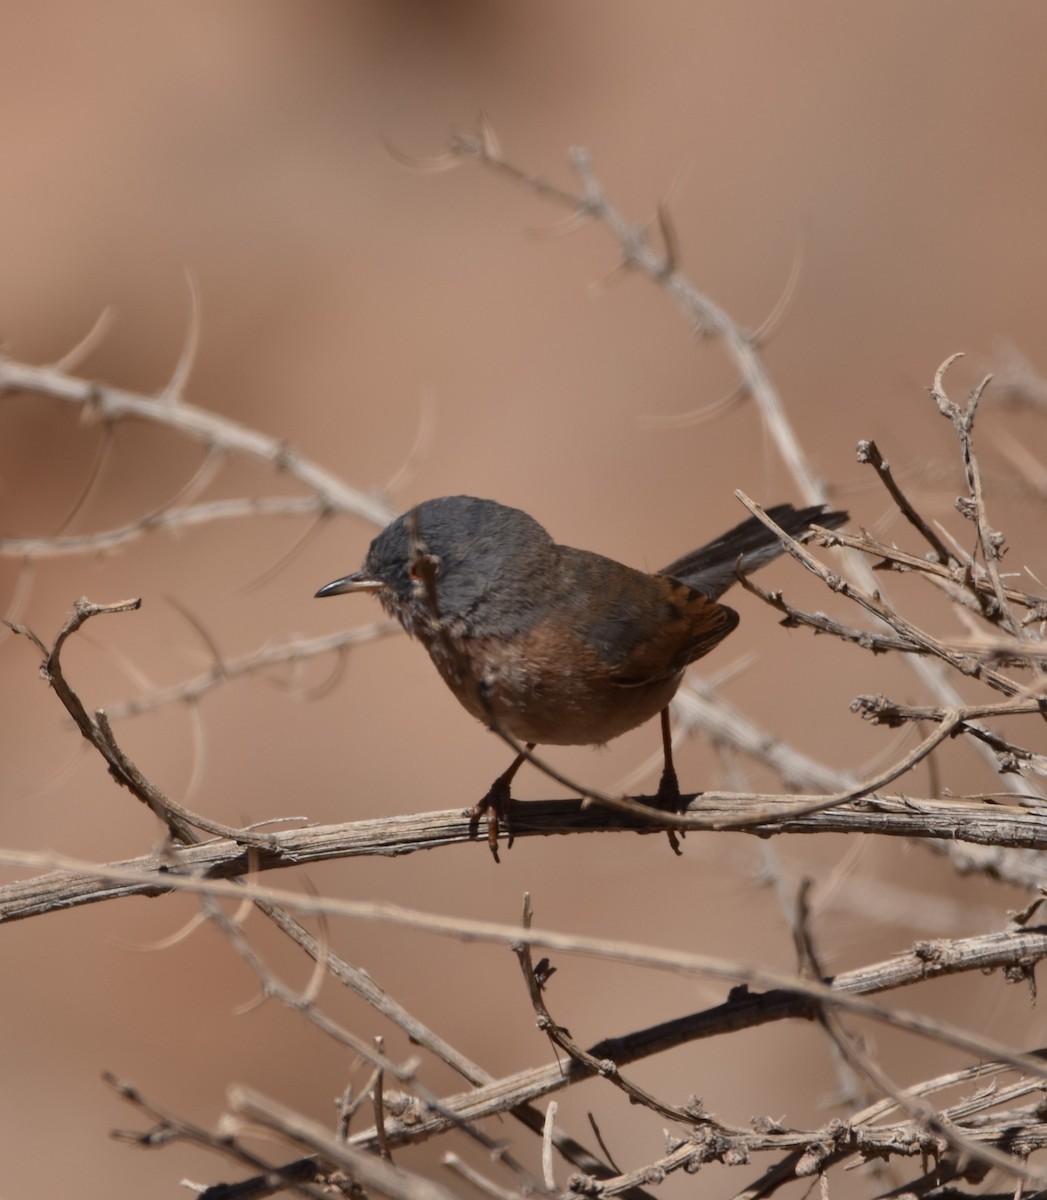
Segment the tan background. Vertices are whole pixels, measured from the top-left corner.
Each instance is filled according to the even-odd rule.
[[[957,395],[1014,344],[1041,370],[1047,263],[1043,6],[1033,3],[563,3],[54,3],[6,6],[0,97],[0,332],[9,356],[35,363],[58,359],[110,304],[117,322],[81,372],[144,393],[162,388],[185,338],[188,266],[202,292],[202,340],[187,399],[278,437],[363,489],[381,488],[408,455],[426,392],[436,399],[434,440],[394,504],[463,490],[527,507],[561,539],[654,568],[739,519],[735,487],[768,502],[798,497],[749,406],[680,433],[650,431],[640,418],[701,407],[730,389],[734,375],[714,344],[695,344],[671,303],[645,281],[625,279],[594,299],[587,287],[615,265],[615,245],[596,229],[551,242],[525,236],[562,214],[471,167],[437,177],[408,173],[382,151],[380,134],[411,154],[438,154],[451,127],[487,111],[511,159],[568,183],[567,148],[585,144],[614,200],[640,220],[669,192],[686,272],[743,324],[756,325],[774,304],[800,246],[804,272],[789,316],[766,359],[811,457],[859,522],[876,526],[889,509],[853,458],[858,438],[876,437],[924,506],[966,539],[950,508],[958,487],[953,437],[925,394],[936,366],[955,349],[970,355],[952,378]],[[230,1178],[233,1169],[191,1150],[134,1152],[106,1135],[137,1120],[99,1082],[103,1068],[133,1079],[158,1102],[206,1123],[217,1118],[228,1082],[245,1081],[326,1121],[347,1080],[366,1076],[299,1018],[272,1006],[237,1016],[256,984],[211,930],[162,953],[132,952],[175,931],[194,905],[172,898],[109,905],[4,928],[0,1191],[6,1197],[177,1195],[177,1180]],[[120,724],[118,733],[147,774],[178,797],[199,773],[191,804],[226,822],[300,813],[317,822],[471,804],[505,762],[505,751],[458,710],[418,648],[402,640],[361,649],[336,692],[311,705],[257,680],[214,693],[201,705],[202,752],[183,708]],[[787,892],[806,873],[824,877],[844,843],[692,837],[676,862],[661,838],[607,837],[521,842],[496,870],[482,847],[309,870],[314,886],[332,894],[513,921],[529,888],[541,924],[792,967],[789,930],[765,871],[772,853]],[[271,519],[151,538],[115,556],[41,563],[18,615],[49,639],[76,598],[144,597],[141,613],[97,622],[70,650],[69,669],[91,707],[196,673],[207,654],[168,596],[189,607],[227,655],[376,616],[366,598],[314,604],[316,586],[358,565],[374,529],[335,521],[263,587],[241,590],[292,546],[305,524]],[[9,637],[0,647],[2,845],[111,860],[148,850],[159,831],[79,743],[38,676],[30,645]],[[743,630],[707,664],[718,671],[752,648],[760,657],[724,693],[770,729],[835,765],[859,768],[898,746],[846,710],[858,691],[915,698],[915,681],[891,663],[778,628],[771,613],[742,596]],[[337,923],[333,944],[495,1075],[549,1060],[508,952]],[[1021,898],[948,875],[923,849],[872,843],[816,925],[830,970],[875,960],[921,937],[997,928]],[[708,1043],[636,1069],[639,1080],[677,1103],[693,1093],[733,1125],[765,1112],[797,1127],[823,1122],[836,1079],[827,1045],[806,1026]],[[5,397],[0,412],[0,534],[52,533],[86,482],[100,433],[56,402]],[[584,1044],[719,1000],[723,987],[561,959],[549,1001]],[[155,428],[124,427],[78,530],[108,528],[164,502],[199,461],[199,449]],[[926,989],[904,1000],[1035,1046],[1042,1019],[997,978]],[[1047,571],[1038,510],[1018,490],[993,437],[1004,424],[1037,451],[1041,427],[988,408],[983,442],[997,519],[1032,570]],[[663,1124],[593,1083],[561,1099],[563,1123],[580,1135],[590,1108],[623,1167],[658,1157]],[[608,786],[656,748],[653,726],[600,753],[559,751],[558,765]],[[876,1033],[874,1045],[903,1084],[955,1060]],[[322,1002],[402,1056],[409,1048],[376,1018],[326,989]],[[757,1174],[757,1168],[670,1181],[665,1195],[720,1195]],[[716,753],[696,741],[679,755],[685,787],[724,780]],[[287,490],[259,469],[231,463],[213,496]],[[251,930],[292,980],[308,975],[259,925]],[[784,566],[774,578],[812,605],[829,601]],[[951,617],[918,593],[912,611],[955,632]],[[944,784],[975,787],[971,759],[956,757]],[[14,601],[17,569],[1,561],[2,606]],[[525,771],[518,795],[556,794]],[[448,1074],[427,1067],[426,1083],[453,1091]],[[510,1121],[491,1131],[527,1145]]]

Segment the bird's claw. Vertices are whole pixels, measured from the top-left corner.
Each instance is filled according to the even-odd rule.
[[[486,816],[487,842],[495,862],[500,863],[498,845],[499,819],[503,821],[506,831],[506,849],[512,848],[514,838],[510,813],[510,787],[500,776],[491,786],[486,795],[469,811],[470,823],[470,837],[477,837],[480,820]]]
[[[683,811],[684,806],[675,770],[671,765],[667,765],[663,771],[655,798],[654,806],[666,812],[678,813]],[[674,855],[681,856],[680,840],[685,836],[685,830],[679,829],[667,828],[665,832]]]

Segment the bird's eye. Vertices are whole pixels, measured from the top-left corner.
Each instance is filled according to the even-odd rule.
[[[412,582],[417,584],[426,585],[434,581],[440,573],[441,560],[438,556],[426,553],[415,557],[408,563],[408,575]]]

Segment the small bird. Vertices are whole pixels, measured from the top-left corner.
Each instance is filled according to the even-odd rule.
[[[715,540],[651,574],[593,552],[561,545],[529,514],[491,500],[462,495],[427,500],[393,521],[372,541],[362,569],[319,588],[316,597],[373,591],[386,611],[424,645],[442,678],[465,708],[488,727],[502,730],[527,746],[603,744],[660,713],[665,761],[655,804],[676,811],[682,803],[671,751],[668,706],[688,665],[709,652],[738,625],[738,614],[717,600],[732,583],[778,557],[784,549],[773,533],[756,518],[747,519]],[[489,846],[498,861],[498,819],[503,818],[512,844],[509,816],[510,784],[526,756],[519,754],[471,812],[474,830],[486,813]],[[812,522],[834,529],[848,514],[815,506],[798,510],[785,503],[768,509],[768,516],[791,536],[804,535]],[[679,854],[678,839],[668,830],[671,847]]]

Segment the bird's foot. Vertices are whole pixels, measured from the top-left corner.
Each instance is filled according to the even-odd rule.
[[[534,743],[526,743],[526,751],[518,753],[512,763],[492,784],[486,795],[468,812],[470,817],[470,835],[475,838],[477,834],[480,820],[486,813],[487,835],[488,844],[496,863],[500,862],[498,850],[498,822],[501,817],[505,827],[507,836],[506,849],[511,848],[514,840],[510,811],[511,793],[511,783],[520,767],[534,748]]]
[[[665,765],[654,801],[654,807],[667,812],[678,813],[683,812],[684,806],[675,770],[671,765]],[[666,833],[672,852],[678,856],[682,855],[680,841],[685,835],[685,830],[668,828]]]
[[[487,840],[489,848],[496,863],[500,862],[498,847],[499,819],[504,823],[507,835],[506,848],[511,848],[514,840],[510,812],[510,803],[511,799],[509,782],[503,776],[499,776],[492,784],[485,796],[469,811],[470,823],[470,836],[476,838],[481,819],[486,817]]]

